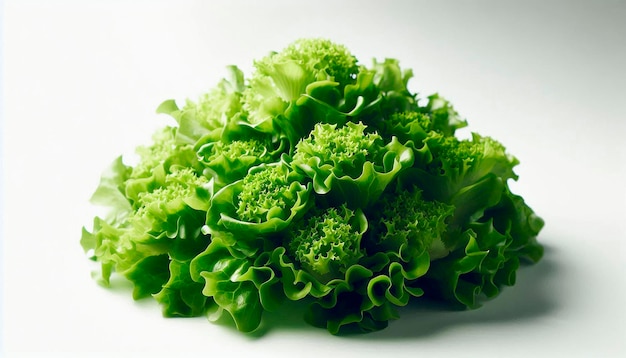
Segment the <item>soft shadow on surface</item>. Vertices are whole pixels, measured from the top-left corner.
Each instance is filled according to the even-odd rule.
[[[401,318],[389,322],[389,326],[381,331],[370,333],[350,333],[339,335],[346,339],[388,340],[403,339],[413,339],[435,335],[460,326],[471,326],[476,327],[484,324],[503,323],[536,319],[547,315],[557,309],[558,305],[554,282],[559,278],[561,269],[555,259],[555,248],[545,247],[544,257],[535,265],[522,265],[518,271],[515,285],[511,287],[503,287],[500,294],[494,298],[485,302],[482,307],[474,310],[459,310],[436,301],[424,299],[416,299],[407,306],[398,309]],[[253,339],[264,337],[269,333],[288,331],[307,332],[307,334],[318,332],[324,335],[329,334],[326,330],[309,326],[302,318],[305,306],[302,302],[286,302],[279,312],[265,312],[261,326],[247,336]]]
[[[298,301],[294,302],[286,299],[281,306],[279,311],[273,312],[264,312],[261,324],[257,330],[248,334],[249,337],[254,338],[261,338],[272,333],[288,331],[291,332],[308,332],[307,334],[318,332],[322,334],[328,334],[325,329],[314,327],[305,322],[304,317],[304,313],[309,302]]]
[[[445,331],[460,326],[478,326],[485,324],[501,323],[530,320],[544,316],[557,309],[558,305],[554,282],[558,279],[560,268],[554,259],[555,251],[553,247],[545,247],[544,257],[535,265],[523,265],[517,272],[516,284],[511,287],[504,287],[499,295],[492,299],[485,302],[482,307],[474,310],[456,310],[436,302],[419,299],[405,307],[399,308],[400,318],[390,322],[389,327],[381,331],[370,334],[349,336],[350,339],[377,339],[382,340],[405,339],[412,339],[440,334]]]
[[[223,312],[218,318],[212,320],[207,317],[208,313],[197,317],[168,317],[163,319],[176,320],[205,320],[207,325],[215,325],[236,335],[246,337],[252,340],[259,339],[271,333],[288,331],[292,332],[299,331],[312,333],[319,332],[323,334],[327,334],[325,330],[314,327],[305,322],[303,316],[306,308],[310,301],[306,300],[296,302],[285,300],[278,311],[274,312],[264,312],[260,326],[254,331],[247,333],[239,332],[233,319],[227,312]],[[110,278],[110,284],[106,286],[98,282],[94,279],[92,284],[102,290],[105,294],[134,306],[139,309],[152,311],[156,314],[161,314],[162,308],[156,300],[149,296],[134,300],[132,296],[133,292],[133,284],[124,277],[117,273],[113,273]]]
[[[558,308],[557,295],[555,289],[559,286],[554,284],[560,275],[561,268],[555,259],[558,254],[554,248],[546,246],[544,256],[536,265],[522,265],[518,271],[515,285],[511,287],[504,287],[498,296],[485,302],[482,307],[474,310],[458,310],[442,303],[420,298],[413,301],[408,306],[399,308],[399,319],[389,322],[389,326],[381,331],[363,334],[359,333],[339,335],[346,339],[358,340],[362,339],[373,340],[413,339],[435,335],[460,326],[469,326],[476,327],[484,324],[503,323],[536,319],[545,316]],[[329,335],[327,330],[311,326],[304,321],[303,316],[308,302],[286,300],[278,312],[264,312],[261,324],[255,331],[243,335],[250,339],[255,340],[275,333],[294,332],[310,334]],[[111,285],[108,289],[114,295],[123,296],[132,302],[132,284],[123,278],[113,276]],[[213,323],[236,334],[240,334],[229,314],[225,314]],[[134,302],[137,306],[151,310],[158,309],[158,303],[149,297]]]

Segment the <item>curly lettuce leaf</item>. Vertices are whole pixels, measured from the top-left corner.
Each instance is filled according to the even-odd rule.
[[[440,202],[423,199],[421,190],[414,188],[410,190],[400,189],[393,194],[386,195],[381,201],[381,206],[375,208],[374,220],[375,224],[374,231],[370,234],[371,242],[368,249],[386,253],[391,253],[407,263],[412,258],[426,253],[432,260],[447,256],[448,252],[443,242],[443,238],[448,226],[447,222],[454,213],[454,207]]]
[[[278,143],[278,147],[272,141],[270,137],[249,131],[236,135],[242,139],[226,139],[213,141],[200,145],[197,151],[198,160],[204,165],[204,173],[214,179],[216,185],[222,187],[241,179],[246,175],[249,169],[260,164],[274,162],[278,159],[284,150],[285,143],[282,141]]]
[[[221,80],[216,87],[201,96],[196,101],[188,100],[183,107],[179,108],[174,100],[165,100],[157,109],[157,113],[169,114],[178,122],[178,130],[176,134],[176,145],[193,145],[202,138],[220,132],[229,122],[241,120],[243,111],[242,104],[242,94],[246,87],[243,72],[235,66],[228,66],[228,77]]]
[[[95,191],[91,197],[90,202],[95,205],[101,206],[107,209],[105,217],[106,221],[116,223],[123,222],[126,217],[132,212],[132,206],[125,194],[125,183],[130,176],[133,169],[123,163],[121,155],[113,161],[106,170],[102,173],[100,181]],[[83,243],[83,248],[86,250],[95,248],[91,243]]]
[[[542,257],[543,247],[537,243],[536,238],[544,223],[523,201],[520,197],[505,189],[500,202],[487,210],[482,218],[467,225],[467,229],[455,239],[463,243],[459,248],[451,252],[447,257],[433,262],[422,283],[427,293],[456,304],[471,308],[477,308],[485,298],[495,297],[500,291],[502,286],[511,286],[515,284],[516,272],[520,265],[521,260],[536,262]]]
[[[156,300],[162,307],[164,316],[169,317],[192,317],[202,315],[206,309],[214,303],[202,292],[203,285],[192,280],[189,261],[170,260],[169,264],[169,279],[162,286],[161,290],[153,295]]]
[[[428,114],[431,118],[433,131],[434,130],[441,133],[445,136],[454,136],[456,131],[467,126],[467,121],[461,118],[450,102],[439,94],[435,93],[427,97],[428,100],[426,106],[420,108],[419,110]]]
[[[249,123],[261,123],[282,113],[288,107],[289,103],[299,98],[301,94],[305,93],[306,86],[315,81],[331,80],[343,86],[351,82],[358,69],[356,59],[345,47],[323,39],[312,40],[305,39],[294,42],[280,52],[274,52],[260,60],[255,62],[256,71],[250,82],[250,87],[245,92],[245,107],[249,115]]]
[[[368,227],[368,222],[360,209],[353,211],[344,205],[338,208],[332,207],[308,217],[298,224],[291,228],[287,246],[292,254],[301,265],[322,282],[341,276],[351,266],[356,263],[365,255],[361,247],[361,239]]]
[[[508,179],[518,179],[513,169],[519,162],[516,158],[507,153],[503,145],[491,138],[473,134],[471,139],[460,140],[455,137],[446,136],[439,132],[431,131],[424,141],[424,149],[430,152],[430,155],[422,155],[418,157],[424,161],[416,161],[414,166],[400,179],[404,182],[411,182],[423,190],[424,197],[430,200],[435,200],[455,206],[455,212],[449,226],[457,228],[462,228],[468,223],[479,218],[486,209],[495,205],[499,202]]]
[[[262,266],[255,266],[255,258],[241,253],[222,241],[218,239],[213,241],[205,251],[192,260],[191,264],[194,280],[203,284],[202,294],[213,299],[219,308],[212,314],[211,319],[216,320],[226,313],[232,317],[239,331],[248,332],[255,330],[261,323],[263,312],[277,309],[283,297],[277,287],[278,279],[270,268]]]
[[[207,214],[206,224],[208,232],[215,232],[226,231],[235,232],[242,236],[253,236],[257,234],[275,233],[284,229],[295,219],[304,215],[313,204],[310,186],[299,182],[286,165],[279,163],[266,165],[262,164],[252,168],[244,178],[226,186],[217,192],[212,199]]]
[[[341,128],[331,124],[318,124],[312,132],[311,136],[298,143],[291,165],[298,171],[311,178],[314,191],[332,204],[348,203],[351,207],[365,208],[375,202],[383,192],[388,184],[392,182],[401,171],[413,164],[413,153],[411,149],[404,146],[394,139],[384,146],[381,139],[376,133],[365,133],[366,125],[349,122]]]
[[[170,278],[170,259],[168,255],[164,253],[162,254],[147,256],[139,260],[135,263],[123,273],[126,278],[133,283],[133,299],[138,300],[153,295],[159,292]]]

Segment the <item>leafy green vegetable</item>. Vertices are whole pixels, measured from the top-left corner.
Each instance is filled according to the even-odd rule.
[[[297,172],[301,172],[312,180],[314,191],[318,194],[323,194],[325,199],[330,200],[338,205],[345,202],[350,206],[364,208],[377,200],[387,186],[397,175],[403,169],[410,166],[413,160],[413,152],[394,139],[385,145],[380,136],[375,133],[365,133],[366,126],[361,123],[348,122],[340,128],[333,124],[316,124],[309,137],[303,139],[296,145],[295,153],[291,162]]]
[[[332,278],[341,277],[349,267],[358,262],[363,255],[363,251],[361,247],[361,238],[367,229],[367,220],[361,211],[353,211],[344,206],[337,208],[332,207],[308,218],[299,225],[295,226],[291,232],[287,245],[290,252],[296,260],[311,273],[325,281]]]
[[[449,102],[436,93],[425,98],[424,104],[407,86],[413,71],[402,69],[397,59],[374,60],[370,67],[360,64],[345,46],[323,39],[302,39],[253,63],[255,70],[248,81],[236,66],[228,67],[228,77],[194,101],[189,100],[180,108],[173,99],[164,101],[156,112],[170,115],[176,122],[155,132],[151,144],[137,147],[138,163],[130,167],[119,156],[104,173],[91,201],[108,209],[102,217],[95,217],[91,230],[83,228],[81,244],[90,258],[100,264],[93,276],[104,285],[110,285],[112,275],[120,274],[132,282],[135,300],[151,296],[162,305],[163,315],[188,317],[206,314],[211,321],[230,316],[238,330],[251,333],[262,324],[264,312],[280,310],[286,300],[301,303],[303,320],[335,334],[351,331],[369,332],[382,329],[399,316],[397,309],[418,297],[428,296],[473,309],[515,282],[515,274],[521,263],[539,261],[544,251],[536,239],[545,222],[517,195],[511,192],[508,181],[519,179],[513,168],[520,163],[496,140],[473,132],[470,139],[460,139],[455,133],[467,125]]]
[[[297,180],[298,176],[294,177],[288,166],[283,163],[274,163],[267,165],[261,165],[251,168],[244,178],[229,185],[216,192],[211,201],[207,214],[206,229],[214,234],[218,232],[235,233],[241,237],[245,237],[278,232],[288,226],[294,219],[303,215],[312,204],[310,185],[303,184]]]

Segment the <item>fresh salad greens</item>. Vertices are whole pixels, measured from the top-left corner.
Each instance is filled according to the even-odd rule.
[[[230,316],[239,331],[249,332],[259,328],[264,312],[280,310],[286,301],[301,301],[303,319],[336,335],[346,330],[367,332],[381,329],[398,316],[398,308],[423,295],[473,309],[498,294],[502,287],[513,285],[520,262],[537,262],[544,252],[536,238],[544,223],[508,185],[509,179],[518,180],[513,170],[519,161],[494,139],[474,133],[470,139],[459,139],[454,133],[467,125],[448,101],[436,94],[420,99],[406,87],[413,72],[401,69],[397,60],[391,58],[365,67],[343,46],[324,39],[302,39],[255,62],[255,71],[247,81],[238,67],[228,67],[230,76],[195,101],[189,100],[180,108],[174,100],[163,101],[156,112],[170,115],[176,121],[154,134],[152,145],[138,147],[139,163],[130,167],[119,156],[103,174],[91,202],[108,207],[108,214],[94,219],[92,230],[83,229],[81,244],[92,260],[99,262],[96,278],[107,286],[114,272],[133,282],[135,299],[151,296],[162,305],[164,316]]]

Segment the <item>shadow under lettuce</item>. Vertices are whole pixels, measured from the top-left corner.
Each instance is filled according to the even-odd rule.
[[[537,263],[532,265],[522,265],[517,273],[515,286],[509,287],[504,287],[499,295],[492,299],[484,301],[482,306],[476,309],[468,310],[459,310],[439,302],[423,298],[416,299],[405,307],[399,308],[400,319],[390,322],[386,329],[369,334],[357,334],[346,337],[353,339],[369,339],[388,340],[408,338],[412,339],[440,334],[444,331],[459,326],[475,326],[494,323],[530,320],[542,317],[554,311],[557,307],[556,299],[557,295],[554,291],[554,282],[558,279],[560,268],[554,258],[555,250],[551,247],[545,247],[544,257]]]
[[[339,337],[356,340],[378,340],[413,339],[436,335],[458,326],[476,326],[493,323],[530,320],[544,316],[555,310],[558,304],[554,290],[558,285],[554,284],[560,274],[561,268],[555,259],[558,254],[554,248],[544,245],[544,256],[538,263],[531,265],[522,265],[517,272],[515,286],[503,287],[500,294],[492,299],[484,301],[482,307],[471,310],[460,310],[451,306],[431,299],[421,298],[412,300],[407,306],[398,308],[399,319],[390,321],[388,327],[377,332],[365,333],[343,332]],[[274,312],[264,312],[261,324],[257,329],[244,335],[253,340],[259,339],[271,334],[279,334],[286,331],[323,336],[330,335],[325,329],[313,327],[305,322],[303,316],[307,306],[311,301],[306,299],[296,302],[285,300],[279,310]],[[113,275],[111,285],[108,289],[115,295],[128,295],[132,290],[132,284],[123,278]],[[212,323],[237,333],[234,321],[226,314]],[[158,305],[154,300],[147,298],[135,301],[136,305],[145,309],[155,309]]]

